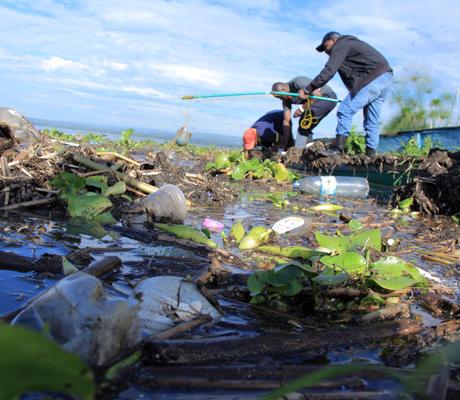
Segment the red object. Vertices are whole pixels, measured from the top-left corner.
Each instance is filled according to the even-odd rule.
[[[257,142],[257,133],[255,128],[249,128],[247,129],[246,129],[243,135],[243,146],[245,150],[250,150],[254,148],[256,146]]]

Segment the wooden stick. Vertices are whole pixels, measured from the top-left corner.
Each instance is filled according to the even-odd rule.
[[[441,252],[435,251],[430,252],[418,249],[417,252],[434,258],[443,258],[447,261],[450,261],[454,263],[456,262],[460,262],[460,258],[456,257],[452,255],[446,254]]]
[[[108,169],[104,171],[94,171],[83,173],[78,173],[78,175],[85,178],[86,177],[94,176],[109,173],[107,174],[112,174],[113,172],[113,170]]]
[[[8,166],[8,162],[6,157],[2,156],[0,158],[0,164],[2,175],[5,177],[9,177],[11,176],[10,171]]]
[[[212,317],[205,315],[201,315],[191,320],[182,322],[175,326],[171,328],[156,334],[151,337],[146,339],[146,341],[152,340],[166,340],[192,329],[204,323],[212,321]]]
[[[442,265],[451,265],[455,263],[455,261],[450,261],[445,259],[432,256],[426,254],[422,254],[421,257],[424,260],[434,263]]]
[[[81,271],[97,277],[98,277],[116,268],[121,267],[122,263],[120,258],[115,256],[107,256],[92,263]]]
[[[139,167],[142,164],[130,158],[115,152],[96,152],[96,155],[101,156],[107,155],[108,156],[113,156],[115,157],[123,160]]]
[[[0,269],[11,270],[22,272],[29,272],[34,271],[40,273],[45,272],[58,273],[62,273],[62,269],[61,256],[55,255],[44,256],[37,260],[14,253],[0,251]]]
[[[49,197],[47,198],[41,199],[28,201],[14,204],[2,207],[0,207],[0,211],[4,211],[16,209],[21,208],[31,207],[41,205],[50,204],[56,201],[56,197]]]
[[[34,190],[38,192],[54,194],[58,194],[61,192],[58,190],[54,190],[42,188],[36,187]]]
[[[25,168],[21,167],[19,167],[20,171],[24,174],[30,178],[34,178],[33,175],[28,172]]]
[[[141,190],[146,193],[151,193],[155,192],[159,189],[154,186],[138,180],[132,178],[127,175],[117,171],[110,170],[117,178],[124,181],[131,186],[137,189]],[[73,157],[75,161],[91,169],[99,171],[107,171],[108,168],[98,163],[88,159],[78,154],[74,154]]]
[[[143,197],[147,196],[146,194],[138,191],[132,188],[128,187],[126,189],[127,191],[132,193],[138,196],[139,197]]]

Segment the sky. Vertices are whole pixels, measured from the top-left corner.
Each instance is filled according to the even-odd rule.
[[[267,111],[281,108],[280,101],[270,96],[235,97],[185,102],[181,97],[187,95],[257,91],[269,91],[273,82],[286,81],[300,74],[314,79],[327,61],[327,55],[315,51],[325,33],[332,30],[357,36],[375,47],[387,58],[394,69],[396,78],[409,68],[423,68],[433,75],[437,87],[454,92],[460,89],[460,3],[456,0],[383,0],[313,0],[309,1],[285,0],[67,0],[0,0],[0,68],[1,106],[15,108],[27,117],[91,124],[119,126],[124,128],[137,127],[174,131],[186,123],[189,131],[238,136]],[[316,137],[334,136],[336,118],[334,110],[315,130]],[[348,93],[337,75],[329,83],[342,99]],[[383,108],[382,119],[388,119],[395,110],[388,101]]]

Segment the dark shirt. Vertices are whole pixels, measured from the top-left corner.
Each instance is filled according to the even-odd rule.
[[[300,89],[304,89],[310,84],[311,80],[310,78],[303,76],[299,76],[292,79],[288,82],[289,88],[290,93],[297,93]],[[289,100],[283,99],[283,109],[291,109],[293,104],[302,104],[306,102],[299,97],[294,97]],[[324,85],[320,90],[320,96],[327,97],[336,99],[337,97],[336,93],[328,85]]]
[[[274,110],[267,113],[257,120],[252,126],[252,128],[255,128],[260,138],[262,146],[266,147],[270,147],[277,144],[280,140],[283,131],[282,130],[284,114],[283,110]]]
[[[392,70],[384,56],[374,48],[368,44],[351,35],[347,35],[341,37],[336,41],[331,50],[328,61],[320,73],[311,82],[305,89],[311,93],[315,89],[324,85],[338,72],[343,82],[353,97],[363,87],[381,75]]]

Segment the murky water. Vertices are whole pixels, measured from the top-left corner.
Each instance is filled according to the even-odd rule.
[[[318,230],[333,234],[337,229],[349,234],[339,214],[361,221],[365,227],[377,227],[381,229],[383,238],[399,241],[400,257],[415,264],[430,273],[442,283],[458,291],[456,276],[447,276],[448,267],[425,262],[416,250],[421,248],[430,249],[433,243],[417,241],[417,234],[426,229],[427,220],[404,216],[393,220],[385,204],[372,199],[361,201],[352,201],[344,199],[332,199],[335,203],[344,206],[343,210],[335,216],[312,212],[308,208],[327,200],[301,195],[289,198],[289,205],[284,208],[276,208],[263,196],[280,188],[270,183],[255,190],[242,190],[240,199],[222,209],[193,208],[184,223],[199,227],[206,216],[223,222],[227,233],[236,221],[241,221],[248,228],[258,225],[270,226],[279,219],[293,215],[301,215],[309,220],[311,227],[310,232],[300,237],[286,235],[278,240],[280,245],[300,244],[311,247],[316,245],[313,233]],[[117,255],[123,261],[123,267],[111,283],[118,291],[128,294],[133,283],[137,282],[146,271],[138,270],[139,265],[145,266],[146,260],[165,259],[164,273],[177,273],[181,268],[188,274],[186,263],[192,265],[197,256],[194,252],[169,245],[148,244],[110,232],[102,236],[80,233],[71,228],[66,221],[51,221],[44,217],[37,216],[33,218],[21,218],[21,222],[12,223],[10,218],[0,223],[3,232],[0,244],[0,250],[12,252],[36,259],[45,253],[63,255],[79,248],[122,248],[126,251],[104,253],[103,249],[94,255],[96,259],[108,255]],[[5,314],[17,308],[54,283],[53,279],[31,273],[22,273],[0,269],[0,314]],[[265,321],[259,319],[249,306],[220,298],[222,305],[227,312],[218,326],[208,329],[205,334],[217,336],[235,333],[251,335],[255,331],[274,328]],[[227,392],[217,391],[205,394],[200,391],[161,391],[132,386],[118,395],[118,399],[199,399],[259,398],[268,391],[260,390],[255,394],[251,391]],[[328,352],[324,361],[334,364],[352,364],[357,362],[381,364],[379,345],[362,348],[337,348]],[[441,321],[417,306],[412,309],[420,315],[427,327]],[[379,379],[370,387],[382,389],[395,384]],[[221,235],[213,234],[213,240],[223,245]],[[230,248],[231,253],[244,257],[236,248]],[[167,263],[180,265],[170,270]],[[162,270],[157,266],[156,275],[161,274]]]

